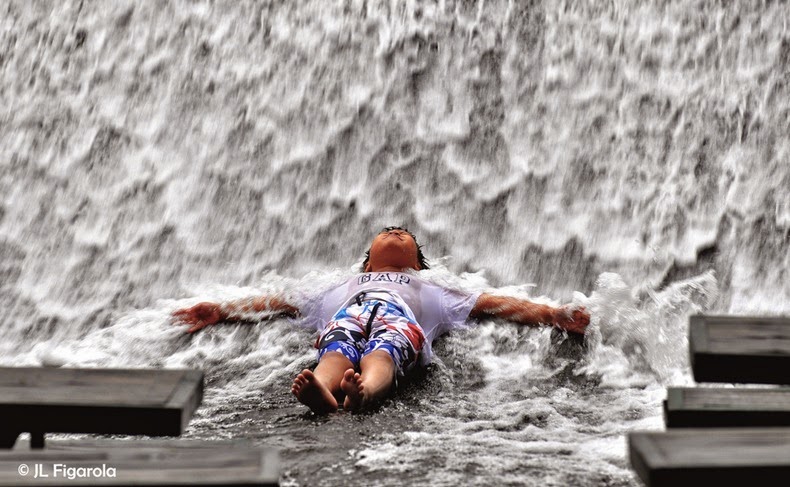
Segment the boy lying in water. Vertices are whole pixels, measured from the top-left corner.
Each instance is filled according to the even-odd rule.
[[[414,367],[428,365],[431,360],[431,343],[439,336],[463,325],[468,318],[494,317],[528,325],[552,325],[572,333],[583,334],[589,323],[589,316],[584,309],[567,306],[556,308],[522,299],[451,290],[421,279],[418,271],[429,268],[413,234],[400,227],[387,227],[374,238],[363,263],[364,272],[311,300],[300,309],[277,296],[219,304],[206,302],[173,312],[177,322],[191,325],[187,332],[192,333],[221,321],[240,320],[242,313],[272,311],[294,317],[302,316],[321,333],[315,345],[318,349],[318,364],[314,371],[305,368],[293,381],[292,393],[316,414],[335,412],[342,403],[344,410],[357,411],[375,404],[387,396],[393,388],[397,375],[404,375]]]

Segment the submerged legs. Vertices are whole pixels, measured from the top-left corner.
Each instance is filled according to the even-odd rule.
[[[345,393],[344,409],[355,411],[378,403],[390,393],[395,379],[395,365],[389,354],[383,351],[374,351],[362,358],[360,363],[361,373],[355,373],[353,369],[346,370],[340,386]]]
[[[352,362],[339,352],[326,352],[313,372],[305,368],[294,380],[291,391],[299,401],[306,405],[317,414],[324,414],[335,412],[338,408],[338,400],[342,400],[344,394],[340,387],[344,372],[353,366]]]
[[[373,351],[361,359],[360,365],[361,373],[356,373],[351,361],[342,354],[335,352],[326,352],[313,372],[308,369],[303,370],[294,380],[291,391],[299,400],[317,414],[327,414],[338,410],[339,401],[343,401],[344,409],[354,411],[376,404],[389,394],[393,386],[396,372],[394,363],[389,354],[383,351]]]

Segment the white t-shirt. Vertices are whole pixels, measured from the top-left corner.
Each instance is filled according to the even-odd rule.
[[[439,336],[452,330],[463,327],[480,294],[453,290],[431,283],[412,274],[399,272],[371,272],[357,275],[319,295],[313,297],[300,307],[304,325],[320,331],[330,322],[337,311],[351,304],[360,293],[365,292],[365,299],[378,298],[401,307],[411,319],[421,326],[426,337],[426,341],[420,356],[420,365],[426,365],[431,362],[432,354],[431,343]]]

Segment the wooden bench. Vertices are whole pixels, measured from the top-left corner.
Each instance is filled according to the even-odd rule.
[[[690,348],[692,368],[695,380],[700,382],[790,384],[790,318],[739,317],[735,316],[691,316],[690,321]]]
[[[725,485],[786,486],[790,478],[790,428],[765,428],[755,429],[737,428],[733,429],[692,429],[672,430],[662,433],[650,433],[642,432],[629,434],[630,463],[648,487],[669,486],[675,487],[688,486],[720,486]]]
[[[667,399],[664,403],[665,423],[668,428],[685,427],[729,427],[790,426],[790,388],[668,388]]]
[[[130,441],[90,440],[86,441],[49,441],[46,449],[30,449],[24,446],[0,452],[0,486],[26,485],[157,486],[217,486],[221,485],[256,486],[278,485],[278,456],[275,450],[237,442],[208,442],[181,440],[164,441],[160,440]]]
[[[120,434],[157,436],[180,436],[203,398],[203,372],[195,370],[96,369],[26,368],[0,368],[0,448],[11,448],[21,432],[31,432],[32,447],[43,448],[45,432],[68,433]]]

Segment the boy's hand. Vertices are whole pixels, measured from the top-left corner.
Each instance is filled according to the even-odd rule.
[[[554,324],[560,328],[573,333],[584,334],[587,327],[590,321],[590,316],[584,307],[568,305],[565,305],[560,307],[557,311]]]
[[[213,325],[219,322],[224,318],[224,314],[220,305],[216,303],[202,302],[191,307],[178,310],[173,313],[173,317],[176,319],[175,324],[187,324],[192,325],[187,331],[187,333],[194,333],[210,325]]]

